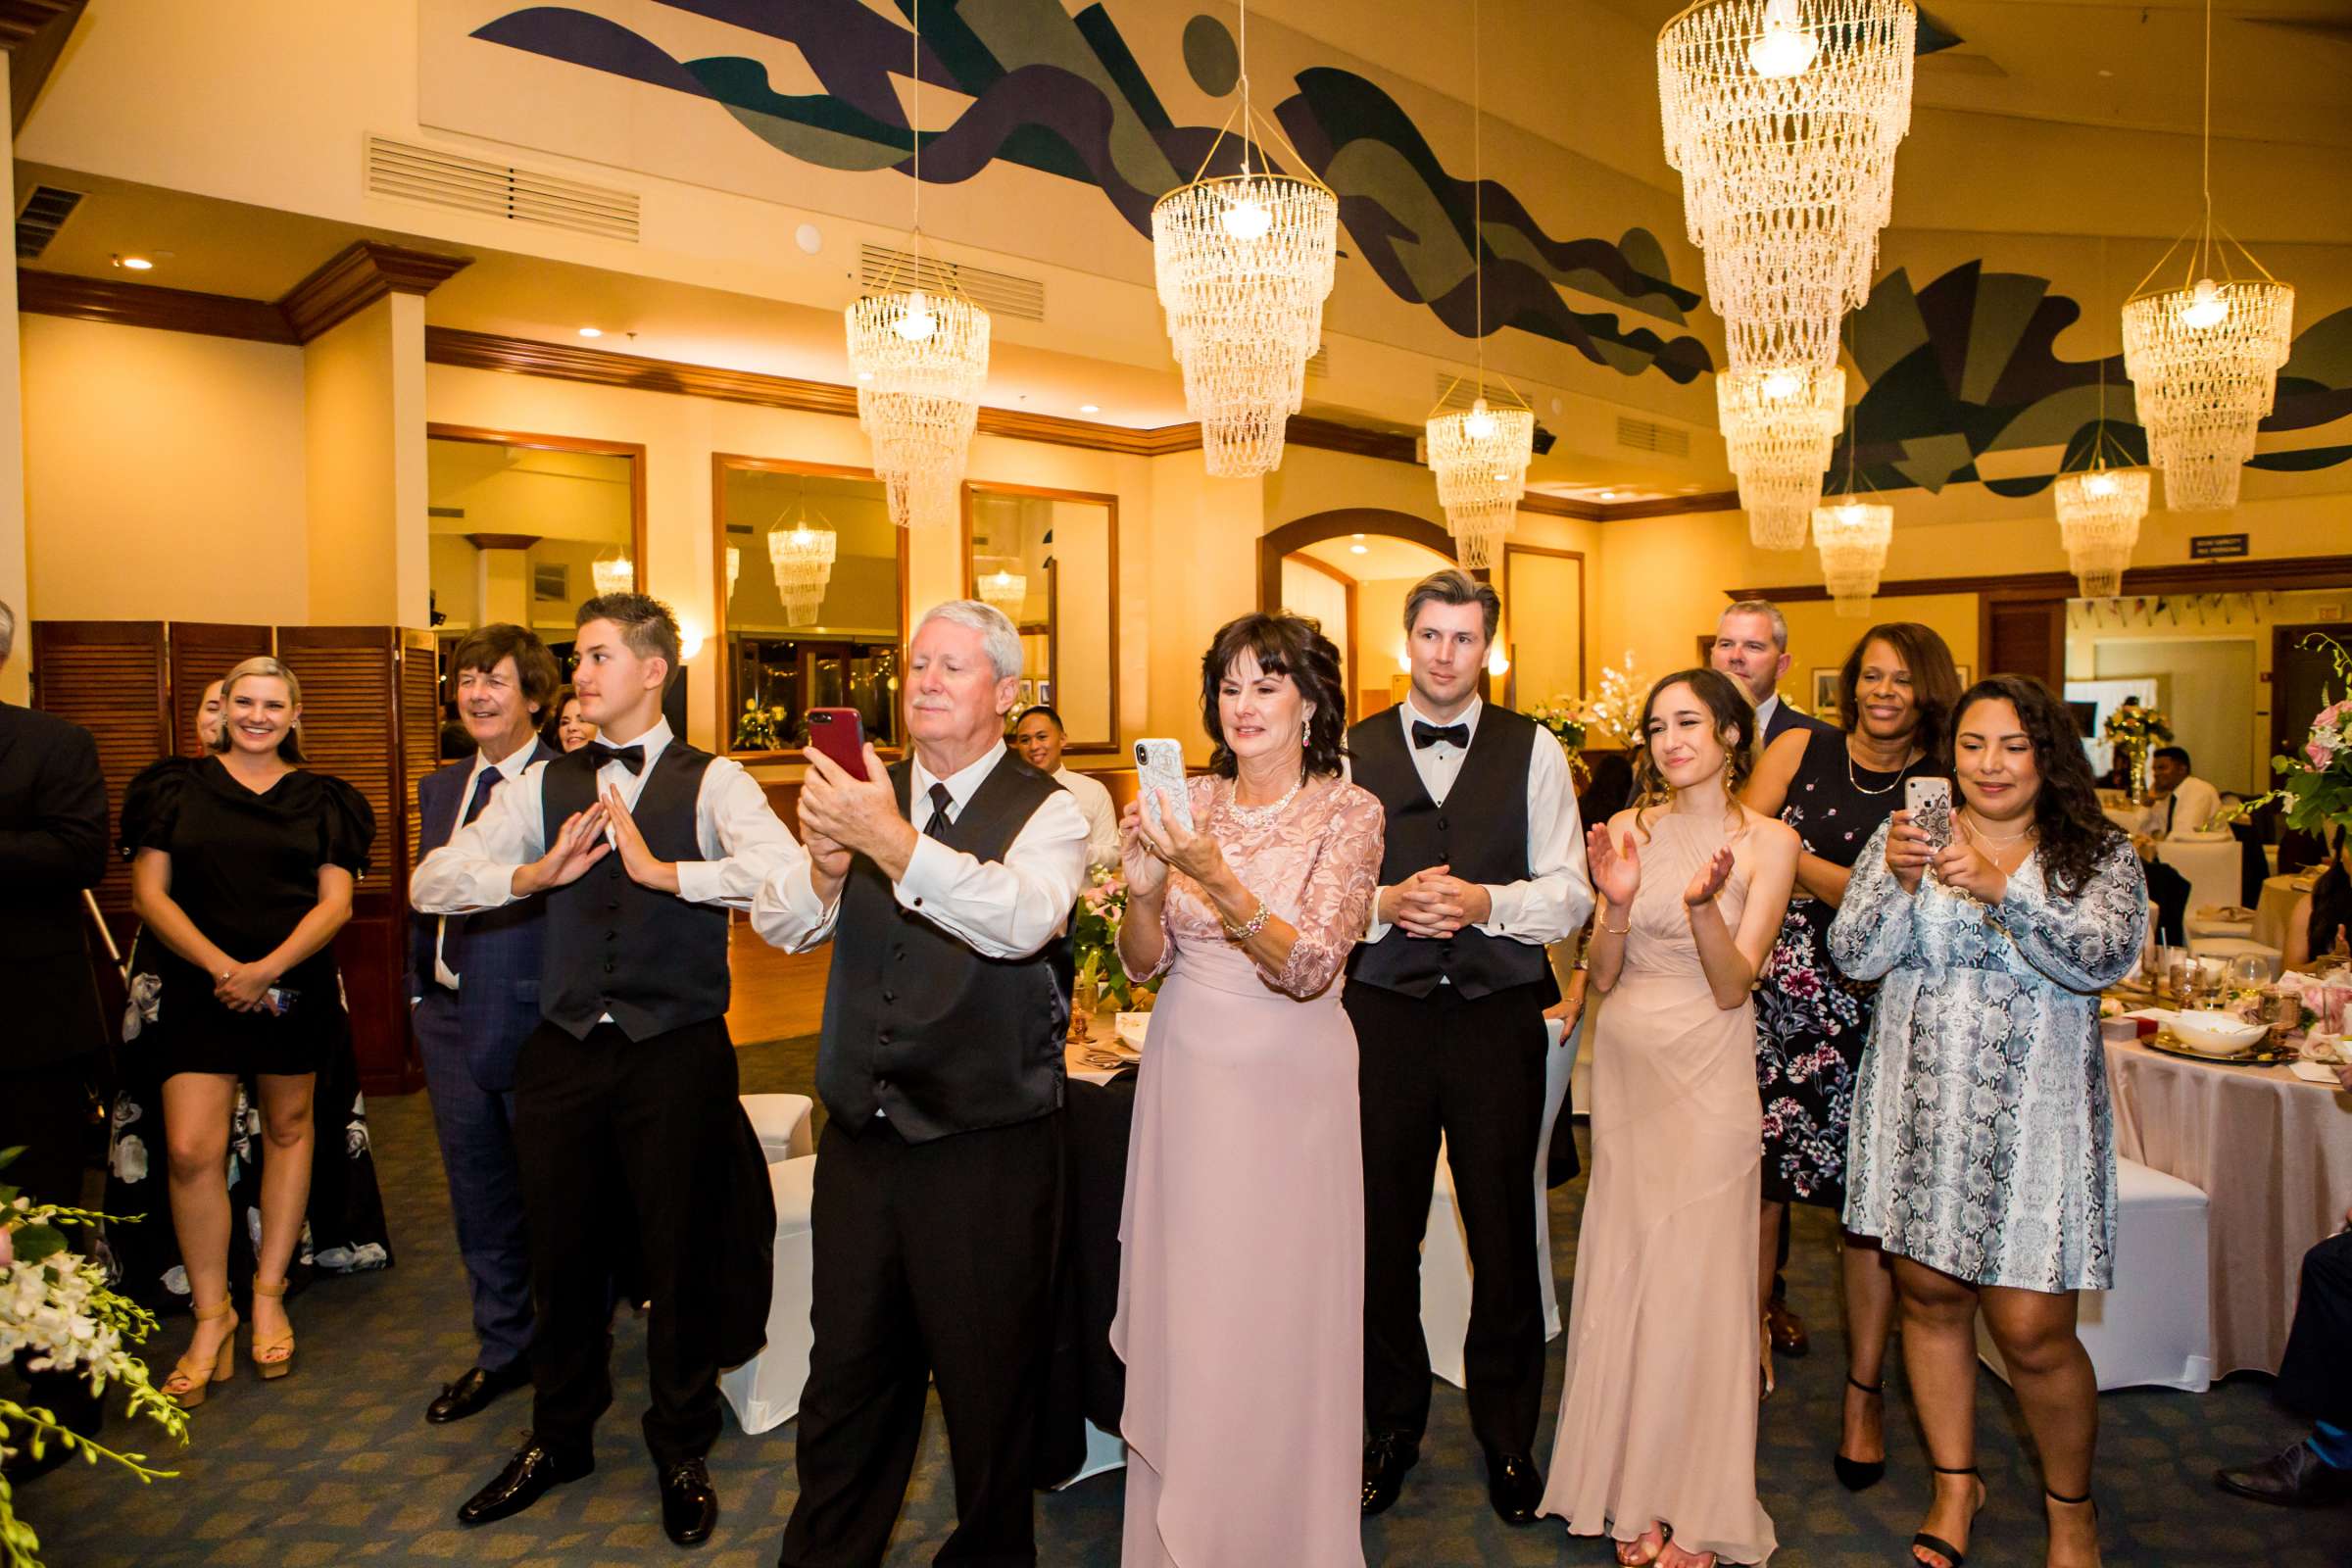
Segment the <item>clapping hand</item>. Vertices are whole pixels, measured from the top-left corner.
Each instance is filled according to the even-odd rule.
[[[1206,888],[1226,869],[1216,839],[1206,833],[1188,830],[1176,818],[1163,792],[1154,791],[1159,807],[1156,824],[1150,813],[1140,814],[1137,825],[1140,836],[1159,859]]]
[[[675,894],[679,886],[676,863],[662,860],[654,856],[615,786],[607,785],[602,801],[612,841],[619,854],[625,873],[639,885]]]
[[[1714,852],[1695,873],[1683,896],[1685,906],[1693,909],[1711,905],[1728,880],[1736,861],[1731,846],[1727,845]]]
[[[604,836],[608,808],[600,802],[566,818],[540,858],[515,870],[511,889],[518,899],[571,883],[612,849]]]
[[[1167,864],[1154,851],[1142,832],[1143,809],[1140,798],[1129,803],[1122,811],[1119,824],[1121,836],[1121,864],[1130,899],[1153,900],[1164,892],[1168,871]]]
[[[1906,892],[1916,893],[1926,868],[1933,862],[1936,854],[1928,832],[1913,823],[1909,809],[1899,809],[1891,814],[1885,855],[1886,864]]]
[[[2007,876],[1975,844],[1955,843],[1935,855],[1932,863],[1940,882],[1987,906],[1999,905],[2007,889]]]
[[[1640,887],[1639,852],[1633,836],[1629,834],[1620,852],[1606,824],[1593,826],[1588,833],[1588,860],[1592,884],[1613,910],[1629,911]]]

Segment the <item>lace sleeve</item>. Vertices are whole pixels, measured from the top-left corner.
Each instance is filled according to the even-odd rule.
[[[1301,1000],[1319,995],[1333,982],[1367,926],[1383,853],[1385,814],[1376,797],[1351,785],[1342,785],[1332,818],[1318,838],[1314,860],[1304,881],[1299,909],[1293,923],[1297,934],[1286,964],[1279,973],[1261,970],[1278,990]]]
[[[1828,935],[1829,951],[1839,971],[1858,982],[1880,979],[1892,969],[1912,946],[1915,901],[1886,866],[1885,855],[1890,822],[1880,825],[1855,862],[1842,901]]]
[[[2068,899],[2013,875],[1996,913],[2000,925],[2028,964],[2059,985],[2078,993],[2094,993],[2121,979],[2140,955],[2147,921],[2147,894],[2141,865],[2130,842],[2119,834],[2104,852],[2080,897]]]
[[[1162,943],[1159,955],[1155,962],[1143,972],[1137,972],[1128,964],[1123,945],[1114,943],[1113,948],[1121,967],[1132,985],[1145,985],[1167,972],[1174,960],[1176,950],[1175,937],[1168,918],[1167,904],[1163,898],[1159,915]]]

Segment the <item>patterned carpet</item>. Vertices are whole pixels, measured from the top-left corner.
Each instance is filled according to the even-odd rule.
[[[446,1562],[600,1568],[673,1557],[659,1528],[654,1477],[636,1432],[643,1401],[642,1324],[624,1317],[615,1350],[618,1401],[599,1429],[598,1471],[514,1520],[474,1532],[454,1525],[455,1506],[497,1470],[528,1417],[528,1396],[513,1396],[473,1421],[436,1429],[421,1422],[422,1404],[471,1358],[466,1307],[426,1100],[420,1095],[369,1106],[401,1264],[388,1272],[320,1282],[293,1307],[303,1347],[295,1375],[266,1388],[245,1367],[195,1416],[191,1447],[171,1457],[180,1476],[146,1488],[74,1465],[24,1488],[18,1504],[41,1532],[52,1568],[172,1568]],[[2270,1404],[2263,1382],[2239,1378],[2202,1397],[2143,1390],[2105,1396],[2098,1490],[2107,1561],[2119,1564],[2275,1564],[2289,1568],[2352,1564],[2352,1513],[2291,1514],[2238,1501],[2214,1491],[2211,1470],[2276,1451],[2298,1428]],[[1791,1272],[1791,1294],[1816,1330],[1812,1356],[1783,1363],[1780,1390],[1765,1407],[1760,1462],[1764,1499],[1779,1528],[1782,1568],[1900,1565],[1927,1494],[1924,1461],[1902,1400],[1899,1368],[1890,1381],[1891,1470],[1887,1482],[1855,1499],[1830,1476],[1841,1377],[1827,1216],[1804,1211]],[[1606,1544],[1567,1538],[1554,1521],[1514,1532],[1491,1515],[1458,1393],[1440,1387],[1424,1456],[1396,1510],[1365,1527],[1366,1561],[1422,1568],[1611,1562]],[[730,1568],[770,1563],[794,1495],[792,1427],[748,1440],[730,1426],[711,1461],[726,1511],[716,1538],[691,1560]],[[1981,1458],[1991,1493],[1970,1558],[1980,1564],[2038,1564],[2042,1541],[2036,1485],[2006,1388],[1987,1376],[1981,1385]],[[1115,1471],[1038,1501],[1041,1560],[1050,1566],[1115,1564],[1123,1483]],[[890,1564],[927,1563],[952,1527],[953,1493],[935,1410]],[[744,1089],[808,1091],[813,1042],[802,1039],[743,1049]],[[1563,1301],[1584,1183],[1552,1195]],[[153,1360],[166,1365],[185,1342],[185,1319],[167,1325]],[[1557,1396],[1561,1350],[1553,1342],[1549,1391]]]

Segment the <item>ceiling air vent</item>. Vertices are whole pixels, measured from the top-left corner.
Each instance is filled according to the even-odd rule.
[[[1676,458],[1687,458],[1690,454],[1690,436],[1688,430],[1650,420],[1619,416],[1616,422],[1616,443],[1623,448]]]
[[[45,185],[35,185],[20,210],[16,227],[16,254],[21,263],[39,258],[83,198],[83,193]]]
[[[633,242],[639,238],[639,196],[633,193],[371,134],[367,141],[366,188],[369,194]]]
[[[993,316],[1043,322],[1046,307],[1045,286],[1042,280],[914,255],[892,247],[865,243],[860,246],[859,285],[866,290],[913,288],[943,293],[953,289]]]

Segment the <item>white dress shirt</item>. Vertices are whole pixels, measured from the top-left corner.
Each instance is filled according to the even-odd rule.
[[[1489,918],[1474,928],[1485,934],[1540,946],[1562,940],[1585,927],[1593,907],[1582,823],[1565,753],[1554,735],[1539,726],[1533,742],[1527,782],[1528,860],[1534,876],[1507,884],[1484,884],[1492,906]],[[1425,748],[1412,745],[1412,723],[1436,723],[1407,697],[1396,710],[1415,768],[1432,801],[1442,807],[1458,775],[1467,749],[1441,739]],[[1476,697],[1454,722],[1466,726],[1473,744],[1484,703]],[[1377,894],[1365,942],[1380,942],[1392,928],[1380,922]]]
[[[903,879],[892,886],[895,900],[989,958],[1021,958],[1035,953],[1061,931],[1087,882],[1089,826],[1077,801],[1067,790],[1055,790],[1032,812],[998,861],[985,861],[921,831],[932,820],[931,786],[944,782],[951,796],[952,821],[959,816],[1007,751],[1001,740],[978,760],[944,780],[934,778],[918,758],[910,759],[909,820],[919,835]],[[812,864],[805,858],[776,871],[759,891],[752,914],[753,928],[771,945],[792,953],[806,952],[829,938],[838,917],[840,899],[821,905],[812,886]]]
[[[2205,826],[2223,808],[2218,790],[2206,780],[2190,775],[2182,780],[2168,796],[2152,801],[2143,817],[2141,827],[2143,835],[2159,841],[2217,841],[2230,836],[2226,826],[2209,832]]]
[[[1090,866],[1118,866],[1121,858],[1121,838],[1118,825],[1118,815],[1107,789],[1096,779],[1062,765],[1052,775],[1076,801],[1088,823],[1088,858]]]
[[[808,864],[807,852],[775,815],[759,784],[734,760],[714,757],[704,771],[696,797],[696,839],[705,858],[677,861],[678,896],[688,902],[750,909],[760,887],[773,875]],[[474,824],[460,827],[447,845],[427,856],[412,877],[412,906],[424,912],[461,913],[499,907],[515,900],[511,885],[515,868],[539,859],[547,851],[548,835],[543,810],[542,761],[522,772],[522,787],[501,786]],[[629,742],[606,738],[608,745],[641,744],[645,751],[643,769],[635,773],[613,760],[598,769],[599,796],[610,786],[632,808],[672,734],[664,719]]]
[[[1751,739],[1759,745],[1762,737],[1768,729],[1773,715],[1782,702],[1776,690],[1754,706],[1754,735]]]
[[[501,775],[501,784],[493,786],[493,799],[501,786],[517,778],[525,768],[525,760],[537,746],[535,734],[506,758],[494,759],[479,750],[458,799],[458,815],[452,828],[465,825],[464,820],[484,769],[495,766]],[[461,976],[447,964],[444,952],[448,917],[444,916],[437,921],[434,955],[434,977],[441,986],[454,990],[461,985]]]

